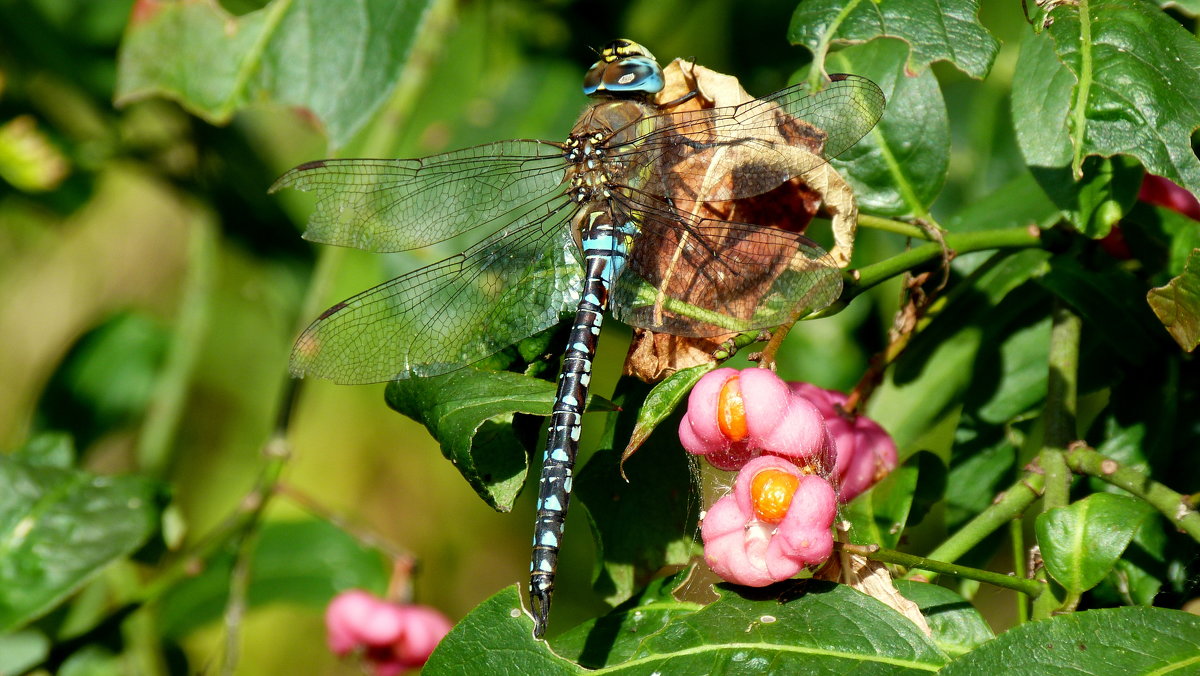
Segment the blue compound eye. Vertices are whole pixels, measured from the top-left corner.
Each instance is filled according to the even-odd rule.
[[[647,95],[657,93],[664,88],[664,80],[662,70],[652,55],[644,48],[630,41],[620,40],[609,44],[601,53],[601,59],[592,65],[584,79],[584,93],[588,95],[602,94],[617,95]]]

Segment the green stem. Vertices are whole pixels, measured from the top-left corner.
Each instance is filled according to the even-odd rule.
[[[937,242],[920,246],[874,264],[855,270],[854,277],[847,285],[840,302],[845,303],[866,290],[888,279],[940,258],[944,251]],[[1010,228],[959,234],[948,234],[945,238],[947,247],[956,253],[960,254],[983,250],[1015,248],[1038,248],[1047,246],[1039,230],[1027,228]]]
[[[987,537],[1010,521],[1020,518],[1023,513],[1040,495],[1044,480],[1042,475],[1034,473],[1026,473],[991,505],[928,554],[929,559],[947,562],[953,562],[965,554]],[[912,578],[912,572],[905,577]]]
[[[931,240],[929,234],[919,227],[905,222],[859,213],[857,222],[859,226],[902,235],[916,239]]]
[[[1024,540],[1023,524],[1021,520],[1015,519],[1009,522],[1009,528],[1011,548],[1011,553],[1013,560],[1014,575],[1019,578],[1027,579],[1026,556]],[[1029,607],[1028,598],[1024,595],[1017,595],[1016,600],[1016,612],[1019,625],[1027,622],[1029,618]]]
[[[911,570],[919,570],[954,575],[962,578],[974,580],[1017,591],[1031,598],[1036,598],[1044,591],[1044,587],[1035,581],[1020,577],[993,572],[913,555],[872,545],[866,546],[835,543],[835,548],[850,553],[862,555],[873,560],[905,566]]]
[[[1080,446],[1069,451],[1066,455],[1066,462],[1075,472],[1092,476],[1118,487],[1142,499],[1154,507],[1169,520],[1173,526],[1200,542],[1200,516],[1190,498],[1152,480],[1141,472],[1121,465],[1117,462],[1093,450]]]
[[[1050,340],[1048,390],[1043,414],[1044,426],[1044,438],[1038,461],[1046,477],[1043,511],[1069,505],[1069,493],[1072,477],[1063,455],[1068,446],[1075,440],[1075,418],[1077,403],[1077,388],[1081,319],[1060,301],[1056,301],[1052,313],[1052,326]]]
[[[171,464],[173,447],[172,442],[181,419],[193,372],[198,359],[210,315],[218,245],[214,224],[205,216],[195,216],[190,224],[187,268],[179,314],[162,371],[155,386],[154,395],[149,403],[138,439],[136,454],[140,471],[150,476],[162,479]]]

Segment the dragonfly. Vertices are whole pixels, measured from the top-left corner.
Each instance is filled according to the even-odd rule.
[[[773,328],[832,303],[841,292],[841,273],[829,255],[810,239],[784,229],[715,219],[680,206],[686,201],[722,202],[763,194],[821,165],[856,143],[876,124],[884,109],[884,95],[870,79],[835,74],[817,90],[801,83],[740,105],[696,110],[672,110],[684,99],[660,104],[653,99],[664,87],[664,72],[648,49],[628,39],[606,44],[584,78],[583,92],[592,98],[565,141],[506,140],[418,159],[327,159],[300,164],[277,179],[270,192],[287,187],[316,193],[305,239],[377,252],[416,250],[472,232],[482,239],[458,254],[400,276],[329,307],[300,335],[291,354],[291,373],[356,384],[441,375],[480,361],[573,315],[550,417],[537,502],[529,593],[536,637],[545,633],[593,361],[605,312],[633,327],[680,336],[706,337]],[[802,147],[779,132],[785,124],[800,124],[820,145]]]

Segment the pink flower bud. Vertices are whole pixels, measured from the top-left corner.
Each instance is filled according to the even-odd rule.
[[[830,530],[836,511],[836,496],[830,484],[823,478],[804,473],[789,460],[777,456],[765,455],[749,461],[739,472],[733,491],[716,502],[705,515],[702,527],[706,563],[725,580],[749,586],[762,586],[793,577],[806,566],[821,563],[831,554],[833,541]],[[792,476],[795,489],[783,517],[777,524],[772,522],[777,516],[773,507],[767,521],[761,511],[765,496],[753,494],[755,489],[764,485],[779,486],[777,482],[755,481],[763,473],[778,473]]]
[[[838,501],[845,503],[864,492],[897,466],[897,450],[894,443],[886,431],[875,422],[862,415],[849,419],[840,408],[847,400],[846,394],[824,389],[808,383],[789,383],[793,394],[811,401],[825,418],[826,425],[833,437],[836,448],[835,474],[838,484]]]
[[[330,602],[325,614],[328,644],[332,652],[340,656],[360,651],[378,676],[388,676],[423,665],[438,643],[450,630],[451,624],[440,612],[429,607],[385,601],[365,591],[356,589],[341,593]]]
[[[706,456],[711,464],[721,469],[735,470],[760,453],[785,456],[800,464],[814,464],[824,471],[833,466],[833,444],[818,409],[805,399],[793,396],[785,383],[770,370],[755,368],[740,371],[724,367],[705,375],[695,386],[689,396],[688,410],[679,427],[681,444],[691,453]]]

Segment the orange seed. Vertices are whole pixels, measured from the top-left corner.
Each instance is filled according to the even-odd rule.
[[[791,504],[793,496],[799,484],[799,476],[777,469],[765,469],[754,476],[751,485],[752,504],[756,515],[760,520],[771,523],[778,523],[782,521]]]
[[[719,394],[718,405],[718,423],[721,433],[728,439],[734,442],[739,442],[747,436],[747,429],[744,402],[740,388],[739,376],[733,376],[724,383]]]

